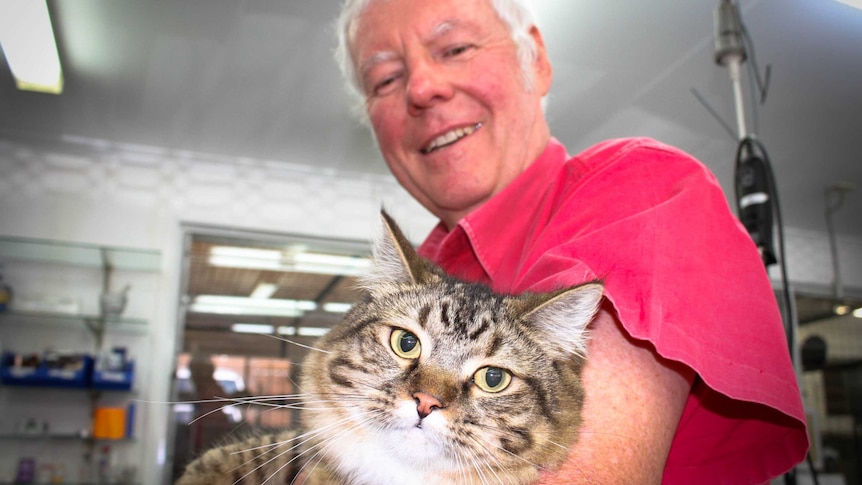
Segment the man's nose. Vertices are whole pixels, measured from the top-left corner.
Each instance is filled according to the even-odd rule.
[[[418,116],[427,109],[440,102],[451,98],[453,94],[453,88],[451,82],[444,69],[430,60],[421,60],[411,64],[408,76],[407,90],[406,94],[409,114],[413,116]]]

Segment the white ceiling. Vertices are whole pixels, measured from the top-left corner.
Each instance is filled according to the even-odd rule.
[[[387,173],[366,129],[351,118],[346,94],[331,55],[333,43],[330,27],[341,0],[49,0],[65,74],[65,92],[59,96],[16,91],[4,59],[0,66],[0,137],[30,142],[73,143],[94,139],[328,167],[353,172]],[[727,192],[731,192],[736,142],[695,96],[694,90],[731,126],[735,124],[728,71],[713,62],[713,12],[719,0],[532,0],[555,66],[555,82],[547,111],[554,133],[573,153],[607,137],[650,135],[685,149],[709,165]],[[761,70],[772,64],[772,78],[766,103],[758,107],[756,133],[769,151],[777,181],[786,226],[823,232],[826,188],[838,183],[852,183],[860,190],[847,194],[845,206],[835,217],[837,233],[862,238],[862,156],[862,12],[832,0],[740,0],[741,13],[754,41]]]

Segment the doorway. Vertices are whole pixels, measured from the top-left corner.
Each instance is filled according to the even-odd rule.
[[[178,311],[178,353],[174,373],[172,423],[172,482],[180,475],[187,464],[205,450],[219,443],[254,432],[281,431],[298,425],[298,416],[287,397],[300,391],[297,384],[302,361],[318,339],[339,321],[360,295],[357,278],[370,267],[370,246],[367,242],[329,239],[198,226],[185,226],[180,307]]]

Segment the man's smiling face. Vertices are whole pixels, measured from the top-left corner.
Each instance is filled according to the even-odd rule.
[[[528,86],[512,35],[487,0],[376,0],[358,17],[351,52],[366,99],[366,108],[381,151],[394,176],[421,203],[450,227],[502,189],[542,152],[550,135],[541,108],[541,99],[550,87],[551,75],[541,38],[536,28],[531,31],[539,52],[538,59],[527,67],[532,70],[532,86]]]

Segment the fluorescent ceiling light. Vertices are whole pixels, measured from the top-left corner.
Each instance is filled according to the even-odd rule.
[[[256,299],[268,299],[277,291],[278,287],[277,285],[270,283],[259,283],[255,288],[251,294],[249,298]]]
[[[236,323],[231,326],[231,331],[237,333],[252,333],[256,334],[260,333],[269,334],[273,333],[275,327],[271,325],[259,324]]]
[[[265,249],[225,246],[216,246],[210,249],[209,264],[214,266],[274,271],[297,272],[332,275],[357,275],[364,274],[372,265],[371,260],[367,258],[330,254],[303,252],[294,248],[285,251]]]
[[[329,328],[321,327],[299,327],[297,331],[298,335],[302,336],[313,337],[321,337],[327,334],[330,330]]]
[[[845,304],[838,304],[833,307],[833,312],[837,315],[842,316],[846,315],[851,312],[851,308],[849,305]]]
[[[294,336],[296,335],[310,337],[321,337],[327,334],[330,330],[330,328],[322,327],[307,327],[279,326],[276,332],[281,335]]]
[[[225,246],[217,246],[210,249],[209,264],[214,266],[244,269],[249,269],[272,270],[277,271],[281,269],[281,262],[282,255],[281,251]]]
[[[0,5],[0,44],[16,82],[18,89],[57,94],[61,93],[63,88],[63,76],[46,0],[1,0]]]
[[[350,303],[332,302],[324,303],[323,308],[324,311],[332,313],[345,313],[351,309],[353,305]]]
[[[862,0],[836,0],[839,2],[858,9],[862,10]]]
[[[862,307],[860,307],[853,311],[853,315],[854,317],[862,319]]]
[[[198,295],[189,307],[189,312],[200,313],[208,313],[234,315],[250,315],[296,317],[302,316],[307,311],[317,310],[317,305],[314,301],[271,299],[256,299],[245,297],[241,297],[214,295]]]
[[[294,256],[296,271],[327,274],[347,274],[352,275],[361,274],[368,270],[371,266],[371,261],[366,258],[317,253],[299,253]]]

